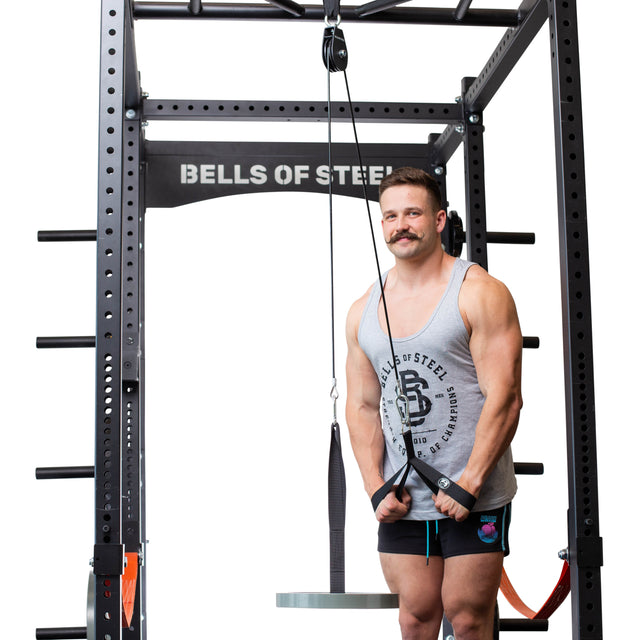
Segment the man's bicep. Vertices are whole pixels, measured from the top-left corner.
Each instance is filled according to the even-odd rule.
[[[376,409],[379,407],[381,392],[379,380],[375,371],[370,361],[357,342],[350,345],[347,356],[347,363],[346,367],[348,402],[353,406],[363,406]]]
[[[479,384],[485,396],[494,385],[516,387],[519,391],[521,369],[522,349],[522,336],[516,309],[513,299],[507,288],[500,282],[494,281],[485,286],[483,294],[476,298],[477,305],[473,312],[473,321],[470,348],[478,376]]]
[[[370,408],[379,408],[381,393],[378,377],[369,359],[359,343],[358,332],[363,309],[362,299],[352,306],[348,314],[346,331],[347,345],[346,375],[347,383],[347,402],[349,406],[358,408],[364,405]]]

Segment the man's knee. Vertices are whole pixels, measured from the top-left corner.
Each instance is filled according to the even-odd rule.
[[[456,640],[487,640],[493,637],[493,621],[495,605],[483,609],[462,605],[456,605],[445,607],[445,615],[453,627],[454,633]]]
[[[399,621],[403,640],[411,640],[436,639],[439,631],[442,615],[439,611],[426,611],[416,614],[401,607],[399,617]]]

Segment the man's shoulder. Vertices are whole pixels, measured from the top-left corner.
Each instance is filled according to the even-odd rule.
[[[349,310],[347,318],[352,321],[357,321],[359,323],[360,320],[372,291],[375,285],[374,282],[367,290],[363,295],[353,302]]]
[[[481,266],[474,263],[467,270],[462,286],[461,291],[472,295],[483,295],[490,294],[499,295],[502,293],[508,293],[508,289],[504,283],[491,275]]]
[[[361,319],[370,296],[375,284],[375,283],[368,288],[366,292],[351,305],[347,315],[347,333],[356,337],[361,320]]]
[[[468,270],[460,291],[459,302],[460,310],[465,318],[472,324],[474,318],[479,319],[485,316],[489,318],[499,316],[504,313],[509,316],[516,314],[515,306],[510,291],[502,281],[492,276],[484,269],[478,265],[472,265]]]

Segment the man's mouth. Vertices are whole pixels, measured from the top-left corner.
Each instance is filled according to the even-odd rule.
[[[400,232],[394,236],[390,239],[389,244],[395,243],[403,239],[415,240],[419,240],[419,237],[415,234],[408,232]]]

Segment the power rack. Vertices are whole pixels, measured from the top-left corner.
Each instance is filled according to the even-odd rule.
[[[446,200],[446,166],[458,146],[463,145],[466,193],[465,232],[460,221],[451,218],[443,237],[449,253],[458,254],[466,241],[469,258],[487,268],[488,242],[532,242],[531,234],[492,233],[486,230],[482,112],[544,24],[549,24],[554,110],[564,354],[569,505],[568,522],[568,558],[571,570],[573,640],[602,639],[600,568],[602,564],[602,542],[599,533],[592,339],[582,118],[576,0],[524,0],[516,10],[475,10],[464,0],[454,9],[396,7],[398,0],[376,0],[360,7],[342,7],[327,0],[324,6],[301,6],[291,0],[270,0],[270,4],[210,4],[199,2],[134,2],[130,0],[101,0],[98,215],[96,230],[41,231],[39,241],[95,241],[97,245],[97,312],[96,336],[39,337],[39,348],[93,347],[96,351],[96,442],[94,467],[38,468],[37,478],[95,478],[95,545],[85,627],[37,629],[36,638],[88,638],[92,640],[145,639],[144,363],[144,215],[147,207],[167,207],[230,194],[280,190],[323,191],[327,178],[325,145],[309,143],[191,143],[145,141],[142,125],[148,120],[325,121],[327,104],[316,102],[150,100],[140,90],[133,21],[147,19],[321,21],[339,13],[342,21],[490,26],[508,28],[478,77],[462,79],[460,100],[452,103],[355,103],[357,121],[446,124],[445,130],[421,145],[363,145],[364,173],[355,173],[352,145],[335,145],[335,162],[351,180],[335,178],[334,193],[362,197],[361,181],[366,177],[372,199],[376,199],[374,184],[388,168],[409,164],[422,167],[437,177]],[[347,104],[333,103],[331,117],[336,122],[348,120]],[[126,580],[135,562],[139,565],[137,581]],[[503,621],[502,630],[524,626]],[[536,347],[536,338],[527,338],[524,346]]]

